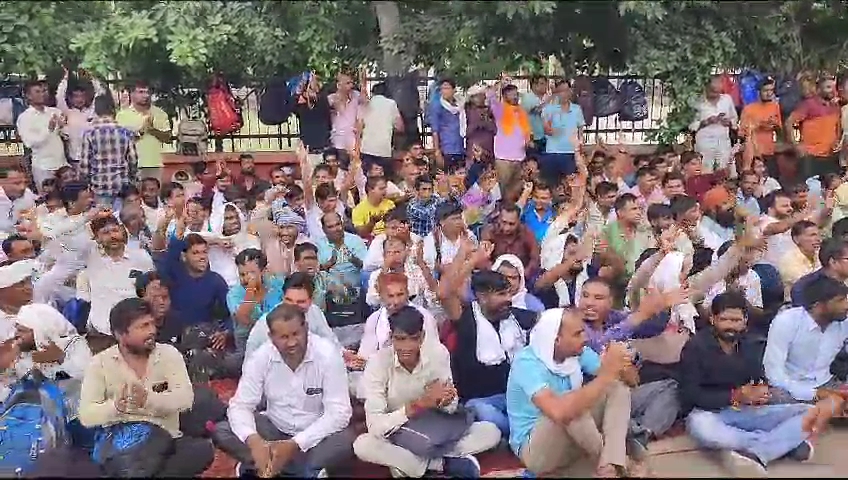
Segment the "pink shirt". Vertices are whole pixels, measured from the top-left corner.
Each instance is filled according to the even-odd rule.
[[[500,127],[494,138],[494,155],[496,159],[514,161],[523,161],[525,156],[526,139],[520,128],[515,128],[510,135],[506,135]],[[503,102],[497,99],[491,91],[488,97],[492,112],[498,126],[500,126],[504,112],[504,107]]]
[[[344,107],[339,110],[333,110],[332,119],[331,142],[334,148],[350,151],[354,150],[356,139],[356,122],[360,115],[360,93],[354,90],[351,94],[351,99]],[[334,93],[328,99],[331,106],[333,105],[338,94]]]

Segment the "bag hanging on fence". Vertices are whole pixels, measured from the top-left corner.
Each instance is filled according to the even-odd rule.
[[[759,90],[760,85],[764,77],[761,73],[755,70],[745,70],[739,77],[740,93],[743,105],[747,105],[758,101],[760,97]]]
[[[111,425],[104,427],[97,432],[94,448],[91,455],[92,460],[100,466],[104,473],[110,477],[127,478],[150,478],[155,476],[162,468],[166,459],[173,453],[174,441],[169,432],[157,425],[147,422],[125,422]]]
[[[794,76],[785,76],[777,82],[775,92],[780,106],[780,110],[783,118],[788,118],[802,100],[801,86]]]
[[[181,155],[198,156],[203,152],[207,152],[208,140],[208,132],[206,123],[201,120],[196,120],[186,119],[179,122],[177,130],[177,153]]]
[[[723,93],[729,95],[733,101],[735,106],[739,107],[743,106],[739,86],[734,76],[727,73],[722,73],[720,77]]]
[[[594,99],[593,87],[591,78],[585,75],[581,75],[574,78],[572,88],[574,100],[581,108],[586,125],[592,125],[595,116]]]
[[[285,123],[292,113],[294,104],[292,95],[290,94],[286,80],[281,77],[275,76],[268,81],[259,99],[259,104],[258,115],[260,122],[266,125],[281,125]]]
[[[242,129],[243,121],[241,113],[230,88],[221,76],[217,76],[213,78],[212,85],[207,92],[207,105],[209,113],[209,121],[212,133],[217,136],[227,135]]]
[[[625,81],[621,84],[619,89],[622,100],[622,106],[619,115],[619,120],[624,121],[633,122],[642,121],[648,118],[648,103],[644,88],[635,80],[631,79]]]
[[[594,113],[596,117],[607,117],[618,113],[621,109],[621,96],[619,92],[609,79],[604,77],[597,77],[592,80],[594,107]]]
[[[18,116],[25,111],[26,107],[21,86],[13,82],[0,82],[0,126],[15,126]]]
[[[3,403],[0,418],[0,477],[24,477],[33,471],[40,456],[53,451],[66,445],[68,440],[67,427],[68,421],[63,393],[56,384],[46,379],[40,371],[33,370],[12,386],[10,394]]]

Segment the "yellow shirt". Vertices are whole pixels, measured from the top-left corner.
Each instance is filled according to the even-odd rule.
[[[778,264],[778,268],[784,287],[786,294],[786,298],[790,298],[790,293],[793,286],[800,278],[821,268],[820,262],[818,258],[811,260],[803,254],[794,243],[780,259]]]
[[[363,199],[352,211],[352,222],[355,227],[361,227],[365,225],[370,221],[371,217],[386,213],[393,209],[395,205],[393,201],[385,199],[377,206],[372,205],[367,199]],[[372,237],[384,233],[385,229],[385,223],[382,219],[374,227],[372,231]]]
[[[147,133],[138,139],[136,144],[138,157],[138,167],[145,168],[151,168],[162,167],[163,163],[162,158],[162,143],[150,133]],[[138,111],[131,107],[121,109],[117,114],[116,120],[118,124],[136,132],[140,130],[143,124],[145,114]],[[149,112],[153,117],[153,125],[155,129],[170,132],[171,128],[168,115],[161,109],[152,104]]]

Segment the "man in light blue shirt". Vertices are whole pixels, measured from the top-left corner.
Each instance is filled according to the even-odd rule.
[[[580,457],[587,456],[597,461],[596,477],[622,477],[627,461],[625,445],[630,415],[630,391],[618,380],[632,365],[630,356],[625,346],[619,343],[611,343],[602,358],[586,345],[583,320],[576,310],[552,309],[543,313],[530,335],[530,344],[519,352],[513,360],[507,385],[507,408],[510,424],[510,447],[532,473],[540,477],[559,476]],[[594,380],[584,382],[584,374],[593,375]]]
[[[520,105],[528,114],[534,146],[536,153],[545,153],[545,138],[544,123],[542,117],[542,111],[547,103],[548,99],[549,82],[547,77],[539,75],[530,76],[530,91],[522,96]]]
[[[837,379],[830,373],[830,367],[839,351],[843,349],[848,338],[848,325],[845,321],[848,314],[848,285],[828,277],[821,277],[807,285],[803,293],[805,305],[782,311],[773,320],[770,327],[763,362],[773,401],[791,403],[796,401],[811,402],[815,400],[819,389],[834,389],[843,386],[844,382]]]
[[[238,269],[240,283],[229,288],[227,296],[227,305],[234,322],[234,336],[236,352],[243,355],[246,343],[251,329],[255,321],[272,310],[282,302],[284,279],[266,272],[267,262],[267,257],[258,249],[249,248],[236,255],[235,262]]]
[[[363,261],[367,254],[367,247],[361,237],[344,231],[341,218],[335,211],[324,215],[321,219],[323,229],[326,237],[317,241],[319,268],[324,271],[328,271],[332,280],[341,282],[346,286],[359,288],[360,278]]]
[[[574,145],[573,138],[582,139],[585,122],[581,107],[577,104],[572,102],[572,91],[567,81],[561,80],[555,85],[554,94],[556,102],[546,105],[542,110],[542,117],[546,138],[546,154],[540,166],[542,177],[552,185],[558,184],[561,176],[576,172],[576,165],[574,155],[578,145]]]
[[[752,172],[742,172],[740,179],[740,187],[737,193],[736,203],[737,209],[743,210],[747,215],[759,217],[762,213],[758,199],[753,195],[759,183],[759,176]]]

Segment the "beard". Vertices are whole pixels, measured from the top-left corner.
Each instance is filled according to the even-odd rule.
[[[717,337],[721,340],[728,342],[734,342],[738,340],[744,332],[732,330],[726,330],[722,331],[716,330],[715,333]]]
[[[731,228],[735,226],[735,216],[733,210],[720,210],[715,215],[715,221],[721,226],[727,228]]]

